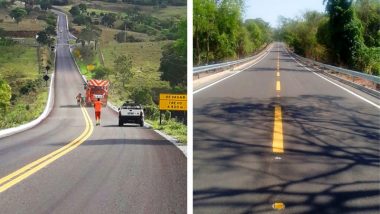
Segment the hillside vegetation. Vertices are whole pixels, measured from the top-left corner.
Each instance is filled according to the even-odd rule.
[[[258,50],[271,41],[271,29],[267,23],[261,19],[254,19],[243,21],[244,1],[238,0],[223,0],[219,1],[209,0],[194,0],[193,31],[193,41],[194,47],[193,51],[194,61],[194,65],[208,64],[226,60],[235,59],[251,55]]]
[[[55,30],[55,24],[56,20],[55,16],[51,13],[29,5],[15,4],[8,0],[6,5],[0,2],[0,101],[0,129],[17,126],[37,118],[43,111],[47,100],[48,90],[42,78],[46,66],[53,67],[53,62],[51,50],[46,44],[40,43],[38,46],[38,42],[47,42],[52,43],[54,39],[51,32]],[[45,35],[40,37],[36,41],[36,34]]]
[[[281,18],[281,26],[276,34],[278,39],[285,41],[298,54],[320,61],[365,72],[369,74],[380,75],[380,1],[376,0],[359,0],[355,1],[349,0],[325,0],[326,8],[326,13],[322,13],[311,11],[304,13],[301,18],[291,19]]]

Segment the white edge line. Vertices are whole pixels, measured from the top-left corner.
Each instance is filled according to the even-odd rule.
[[[325,80],[338,87],[349,93],[354,96],[366,102],[379,109],[380,109],[380,106],[369,100],[359,95],[344,87],[326,78],[321,75],[316,73],[312,70],[307,67],[301,63],[288,53],[291,58],[297,63],[301,66],[310,71],[314,74]],[[287,49],[286,51],[288,52]]]
[[[160,131],[155,129],[153,130],[171,143],[175,146],[187,157],[187,145],[181,143],[175,138]],[[107,105],[109,107],[116,112],[118,112],[118,107],[117,107],[110,102],[108,100]],[[79,67],[76,62],[73,56],[70,47],[70,53],[77,68],[78,73],[81,74],[80,71]],[[150,124],[144,121],[144,127],[148,128],[152,128],[154,127]],[[84,82],[86,82],[86,79],[84,75],[81,75]]]
[[[253,60],[254,62],[254,63],[247,67],[235,73],[221,79],[208,85],[193,92],[193,94],[196,94],[204,90],[221,82],[238,74],[250,68],[258,63],[263,59],[269,54],[270,51],[269,49],[266,53]],[[271,46],[270,50],[271,48],[272,48]]]

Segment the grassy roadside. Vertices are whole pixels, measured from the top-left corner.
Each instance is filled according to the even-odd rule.
[[[160,63],[160,59],[162,55],[162,47],[171,42],[170,41],[150,42],[123,43],[117,43],[116,40],[105,44],[102,44],[101,48],[104,58],[106,67],[113,67],[113,61],[115,55],[121,55],[123,54],[131,57],[133,62],[133,69],[138,70],[158,70]]]
[[[38,68],[37,48],[18,45],[10,46],[0,47],[0,76],[8,82],[11,87],[12,93],[11,105],[5,114],[0,114],[0,129],[14,127],[36,119],[43,111],[47,101],[48,93],[48,89],[42,79],[42,74],[39,73]],[[47,57],[41,54],[41,60]]]
[[[171,120],[162,121],[162,125],[159,124],[159,120],[147,120],[145,121],[152,125],[153,129],[159,130],[177,139],[180,143],[187,144],[187,126],[186,126],[182,123],[178,122],[174,119],[169,119]]]
[[[17,102],[13,105],[11,110],[5,115],[0,115],[0,128],[9,128],[18,126],[33,120],[37,118],[41,115],[45,108],[48,96],[48,92],[47,88],[42,88],[40,92],[36,93],[30,93],[29,96],[25,96],[21,98],[19,98]],[[29,102],[31,104],[25,104]]]

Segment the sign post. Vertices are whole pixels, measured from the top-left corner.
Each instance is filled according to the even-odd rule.
[[[187,95],[185,94],[160,94],[159,106],[160,114],[160,124],[161,126],[162,115],[161,117],[161,112],[162,110],[177,111],[187,111]]]

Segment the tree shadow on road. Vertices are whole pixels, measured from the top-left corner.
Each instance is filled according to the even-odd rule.
[[[262,100],[246,98],[242,99],[222,98],[200,108],[195,105],[194,116],[194,211],[215,210],[232,209],[239,213],[267,213],[273,211],[271,204],[277,200],[284,201],[288,213],[377,213],[380,209],[380,176],[379,172],[380,166],[379,130],[380,124],[378,111],[371,106],[346,102],[344,97],[315,95],[303,95],[296,97],[285,97]],[[272,134],[274,122],[274,107],[277,103],[281,104],[282,110],[285,154],[279,155],[272,153]],[[280,156],[282,161],[276,161],[274,156]],[[240,184],[235,183],[250,177]]]

